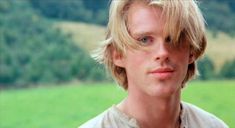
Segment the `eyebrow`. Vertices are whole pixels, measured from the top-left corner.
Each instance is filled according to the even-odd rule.
[[[153,35],[154,33],[155,32],[145,31],[136,31],[138,32],[133,32],[131,35],[134,37],[139,37],[140,35],[140,37],[148,35]]]

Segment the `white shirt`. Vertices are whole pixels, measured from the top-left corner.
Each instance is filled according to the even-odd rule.
[[[182,112],[180,116],[181,118],[181,124],[180,128],[228,128],[228,126],[221,120],[215,116],[193,105],[188,103],[182,102]],[[138,123],[135,119],[130,117],[121,111],[115,106],[112,106],[112,107],[108,109],[102,113],[79,127],[80,128],[139,128]]]

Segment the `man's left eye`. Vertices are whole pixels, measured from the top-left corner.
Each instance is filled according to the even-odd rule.
[[[137,40],[139,41],[141,45],[147,45],[153,42],[153,38],[149,36],[144,36],[146,37],[143,37]]]

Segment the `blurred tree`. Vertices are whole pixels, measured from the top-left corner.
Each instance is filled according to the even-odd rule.
[[[53,0],[30,0],[33,7],[39,10],[39,12],[47,17],[51,18],[55,18],[64,20],[68,20],[81,21],[90,23],[94,23],[103,25],[106,24],[107,20],[108,10],[107,11],[108,5],[108,1],[106,0],[98,0],[100,1],[92,0],[67,0],[63,1]]]
[[[205,17],[208,27],[214,34],[215,37],[219,31],[222,31],[231,35],[232,36],[234,36],[235,32],[235,14],[234,16],[235,10],[235,2],[230,0],[222,0],[224,1],[218,0],[213,0],[215,1],[209,0],[201,0],[200,4],[200,8],[201,8]]]
[[[98,70],[94,72],[97,66],[93,59],[91,59],[88,53],[79,47],[72,41],[68,35],[64,35],[60,30],[55,29],[50,22],[43,18],[32,9],[30,5],[27,1],[22,1],[18,2],[14,0],[2,0],[0,8],[5,8],[0,11],[0,79],[0,86],[19,86],[33,84],[38,84],[54,82],[63,82],[68,81],[73,79],[86,80],[104,80],[105,77],[100,78],[101,76],[105,76],[105,72],[102,70]]]
[[[199,74],[199,79],[204,80],[208,80],[213,78],[214,76],[215,78],[214,65],[211,59],[207,56],[204,57],[197,62],[199,72],[200,76]]]
[[[65,20],[81,21],[84,22],[106,25],[108,18],[108,8],[110,0],[67,0],[63,1],[51,0],[30,0],[31,3],[35,9],[36,9],[43,15],[50,18],[55,18]],[[209,29],[213,32],[215,36],[220,31],[224,31],[222,32],[229,33],[232,37],[235,33],[235,14],[234,16],[235,10],[235,2],[231,0],[213,0],[215,1],[209,0],[200,0],[199,2],[199,6],[202,10],[206,20]]]
[[[219,76],[223,78],[230,79],[235,79],[235,59],[234,59],[230,61],[228,61],[225,63],[224,64],[222,68],[221,69]]]

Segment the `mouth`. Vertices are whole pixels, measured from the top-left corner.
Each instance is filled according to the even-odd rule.
[[[157,78],[164,80],[164,79],[168,79],[172,77],[175,71],[173,68],[167,67],[163,67],[165,68],[158,68],[150,71],[149,74]]]

